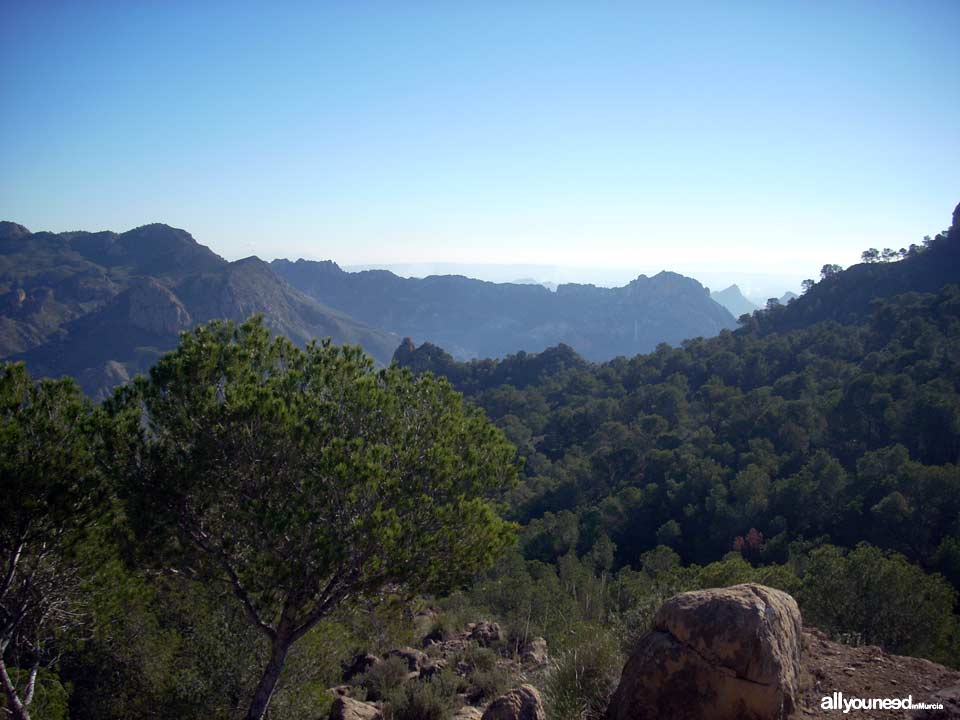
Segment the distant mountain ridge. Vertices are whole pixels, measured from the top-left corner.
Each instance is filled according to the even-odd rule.
[[[710,293],[711,298],[723,306],[736,318],[754,312],[759,307],[745,297],[737,284],[733,284],[723,290],[719,291],[714,291]]]
[[[0,359],[24,360],[35,376],[73,375],[88,394],[100,398],[112,387],[149,368],[161,354],[175,346],[180,332],[217,317],[239,321],[256,313],[263,314],[270,329],[302,344],[312,339],[329,336],[337,342],[360,344],[381,363],[387,363],[400,338],[368,327],[313,300],[278,278],[268,264],[254,257],[230,263],[194,239],[188,232],[160,224],[146,225],[124,233],[104,232],[33,233],[17,223],[0,222]]]
[[[534,352],[565,342],[588,360],[602,360],[649,351],[662,342],[676,344],[693,336],[711,336],[737,325],[733,315],[710,298],[707,290],[694,279],[664,271],[652,277],[642,275],[619,289],[577,284],[560,284],[553,293],[542,285],[488,282],[454,275],[405,278],[381,269],[348,273],[331,261],[306,261],[273,260],[271,267],[286,281],[323,304],[346,313],[371,326],[440,346],[457,358],[502,357],[519,351]]]

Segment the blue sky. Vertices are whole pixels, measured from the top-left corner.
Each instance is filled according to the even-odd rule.
[[[0,2],[0,216],[39,230],[125,229],[156,220],[186,229],[225,257],[327,256],[345,264],[413,262],[530,263],[591,267],[718,268],[812,276],[824,262],[852,263],[867,245],[900,247],[944,228],[960,194],[960,2],[647,3],[183,2]]]

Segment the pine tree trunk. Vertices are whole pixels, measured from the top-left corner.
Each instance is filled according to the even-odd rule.
[[[266,713],[270,700],[281,675],[291,643],[289,639],[278,637],[273,642],[270,660],[266,666],[258,684],[246,716],[246,720],[262,720]]]
[[[30,720],[30,716],[26,708],[18,696],[15,688],[1,656],[0,657],[0,680],[9,706],[7,709],[11,716],[16,720]]]

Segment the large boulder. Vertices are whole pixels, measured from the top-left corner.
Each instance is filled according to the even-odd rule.
[[[329,720],[382,720],[382,714],[379,709],[372,705],[352,699],[348,697],[338,697],[332,705]]]
[[[755,583],[725,588],[689,592],[672,597],[658,610],[652,631],[644,636],[623,670],[619,685],[610,702],[607,715],[609,720],[651,720],[668,717],[677,720],[782,720],[800,706],[800,660],[802,621],[796,601],[788,594]]]
[[[546,715],[540,695],[535,687],[528,685],[523,685],[518,688],[512,690],[501,696],[492,702],[482,715],[482,720],[546,720]]]

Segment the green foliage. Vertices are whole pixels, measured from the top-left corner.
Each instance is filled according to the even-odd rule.
[[[548,714],[556,720],[597,720],[603,718],[607,704],[619,680],[624,661],[619,642],[610,630],[591,629],[590,632],[579,635],[574,646],[554,657],[545,682],[544,693]]]
[[[899,554],[884,554],[877,548],[862,544],[849,552],[830,546],[813,550],[804,564],[803,586],[797,595],[807,621],[837,635],[857,632],[866,644],[876,644],[894,652],[948,660],[950,649],[947,645],[957,621],[952,613],[957,594],[940,575],[927,575]]]
[[[21,364],[4,364],[0,370],[0,487],[3,491],[0,513],[0,671],[20,698],[11,703],[27,701],[30,670],[52,663],[85,621],[88,602],[84,589],[84,576],[91,566],[79,549],[107,512],[105,487],[95,461],[97,442],[92,409],[71,379],[34,383]],[[47,684],[53,694],[55,678]]]
[[[374,665],[359,677],[355,683],[366,691],[366,698],[372,701],[383,700],[389,697],[405,683],[410,672],[406,659],[395,656],[391,656]]]
[[[460,680],[457,689],[466,694],[473,703],[488,702],[506,690],[513,679],[512,674],[499,664],[500,655],[491,648],[479,646],[471,642],[459,652],[454,659],[454,666],[466,669],[466,676]]]
[[[345,582],[349,570],[351,591],[376,589],[389,582],[409,582],[421,587],[439,587],[463,579],[485,565],[508,540],[508,527],[498,520],[483,497],[511,483],[512,450],[475,410],[465,407],[449,385],[426,378],[415,380],[398,368],[375,372],[369,359],[356,349],[313,344],[304,352],[280,338],[271,341],[261,322],[250,322],[238,327],[214,323],[184,337],[180,348],[166,357],[137,389],[128,406],[146,414],[148,424],[140,457],[142,471],[133,475],[126,489],[132,516],[145,533],[169,531],[162,548],[181,553],[180,562],[195,570],[208,570],[223,554],[233,562],[241,583],[269,617],[279,613],[278,599],[295,588],[299,578],[309,578],[308,593],[320,593],[328,582]]]
[[[501,666],[495,666],[488,669],[477,669],[468,675],[465,691],[472,702],[479,703],[484,703],[492,701],[509,689],[516,679],[513,673]]]
[[[440,590],[463,582],[490,563],[512,540],[512,527],[497,516],[492,500],[516,480],[515,451],[477,409],[467,405],[447,382],[392,367],[378,372],[360,349],[312,343],[304,351],[282,338],[271,339],[261,320],[254,319],[239,326],[214,322],[182,337],[180,346],[112,404],[114,423],[140,441],[124,447],[123,495],[134,530],[152,562],[207,581],[225,582],[237,597],[251,624],[268,638],[272,650],[248,716],[260,718],[290,647],[342,603],[377,596],[383,589]]]
[[[441,679],[434,679],[429,681],[409,682],[394,690],[389,696],[383,710],[384,720],[449,720],[457,706],[454,689],[449,683]]]
[[[925,568],[960,577],[951,539],[960,540],[960,469],[960,289],[954,284],[933,295],[907,295],[875,303],[870,318],[845,326],[827,322],[777,334],[748,327],[707,340],[689,340],[677,348],[659,347],[654,353],[592,366],[568,363],[552,372],[536,372],[538,356],[526,354],[495,361],[449,364],[442,369],[468,396],[524,442],[525,478],[508,499],[512,518],[522,523],[521,546],[525,557],[553,564],[568,554],[589,555],[610,570],[640,566],[640,556],[661,544],[674,550],[684,562],[706,565],[719,559],[752,530],[763,542],[743,549],[749,563],[786,562],[792,542],[828,542],[849,548],[862,541],[902,553]]]
[[[45,669],[41,669],[37,676],[34,696],[28,708],[32,720],[69,720],[69,703],[72,687],[68,684],[64,685],[55,673]],[[9,675],[15,687],[23,687],[27,681],[28,671],[17,668],[12,668]],[[4,711],[9,708],[6,696],[0,692],[0,711]],[[0,712],[5,717],[6,712]]]

